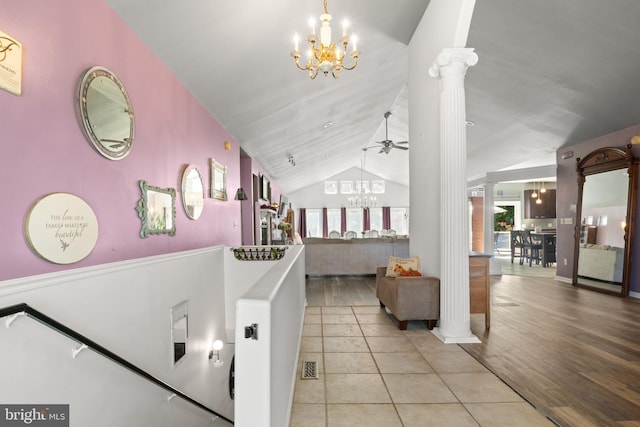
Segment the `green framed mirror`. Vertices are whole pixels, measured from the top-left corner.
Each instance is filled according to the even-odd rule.
[[[140,237],[145,238],[151,235],[167,234],[174,237],[176,233],[175,221],[176,217],[176,210],[175,206],[176,192],[174,188],[161,188],[150,185],[146,181],[142,180],[138,183],[141,191],[141,197],[136,207],[137,212],[142,224],[140,232]]]

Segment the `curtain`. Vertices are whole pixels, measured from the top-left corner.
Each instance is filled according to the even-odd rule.
[[[299,208],[299,226],[298,231],[301,237],[302,238],[307,237],[306,234],[306,227],[307,229],[306,222],[306,209],[304,208]]]
[[[391,229],[390,207],[386,206],[387,207],[382,207],[382,229],[387,230]]]
[[[323,237],[326,238],[328,237],[328,220],[327,209],[328,208],[324,207],[322,209],[322,216],[323,226],[322,224],[323,232]]]
[[[364,208],[363,211],[363,231],[370,230],[370,209],[368,208]]]
[[[340,233],[341,231],[341,236],[344,236],[347,230],[346,210],[346,207],[341,207],[341,228]]]

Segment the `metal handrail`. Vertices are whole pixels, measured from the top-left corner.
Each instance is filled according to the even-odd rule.
[[[133,364],[81,334],[24,303],[14,305],[0,309],[0,318],[15,315],[26,314],[71,339],[93,350],[101,355],[166,390],[172,394],[225,421],[234,424],[231,420],[192,398],[170,385]]]

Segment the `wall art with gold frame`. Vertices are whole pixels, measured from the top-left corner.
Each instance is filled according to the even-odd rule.
[[[210,197],[216,199],[224,201],[228,200],[227,193],[227,167],[212,158],[210,160]]]

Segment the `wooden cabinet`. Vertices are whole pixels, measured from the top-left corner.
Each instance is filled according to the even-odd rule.
[[[489,264],[490,260],[490,256],[481,254],[471,254],[469,258],[469,277],[470,299],[470,313],[485,313],[485,325],[486,329],[490,329],[490,268]]]
[[[597,237],[597,226],[581,225],[580,242],[581,243],[595,244]]]
[[[534,190],[524,190],[524,198],[525,219],[548,218],[556,218],[556,189],[547,189],[545,193],[541,193],[537,191],[539,198],[543,201],[540,204],[536,203],[537,198],[532,198],[531,195]]]

